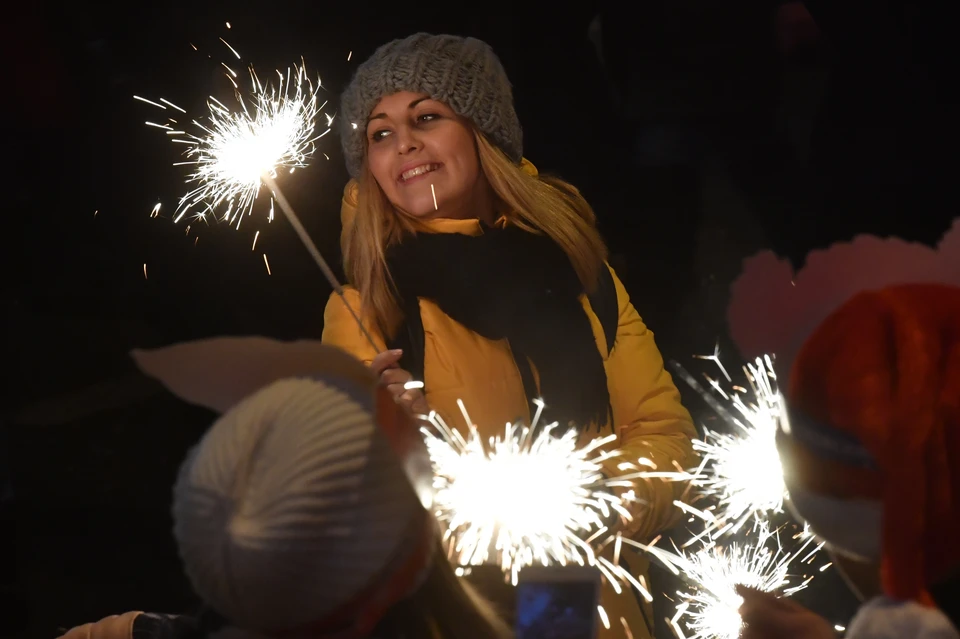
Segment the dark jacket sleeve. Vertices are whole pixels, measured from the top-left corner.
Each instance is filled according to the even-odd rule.
[[[151,613],[145,613],[138,616],[134,621],[132,632],[132,639],[192,639],[196,636],[198,628],[197,620],[191,616],[181,615],[170,615]]]

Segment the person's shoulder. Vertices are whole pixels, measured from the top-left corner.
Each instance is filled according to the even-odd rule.
[[[343,298],[352,304],[353,303],[359,304],[361,300],[361,296],[359,291],[351,285],[344,285],[341,290]],[[339,299],[340,295],[336,291],[332,291],[328,299],[327,304],[329,306],[335,302],[342,308],[343,302]]]

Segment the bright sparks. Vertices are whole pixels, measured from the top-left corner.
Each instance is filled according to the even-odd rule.
[[[700,392],[717,413],[732,429],[732,434],[706,430],[704,439],[693,441],[694,448],[701,456],[701,466],[686,472],[644,474],[691,482],[701,495],[708,496],[715,505],[708,510],[696,513],[708,524],[706,533],[715,536],[737,532],[750,520],[759,525],[772,514],[782,512],[787,493],[783,479],[783,471],[775,440],[779,422],[785,410],[784,401],[776,386],[776,376],[771,358],[767,356],[743,367],[751,390],[734,385],[726,389],[718,380],[705,376],[714,393],[705,390],[682,368],[677,372],[693,387]],[[698,358],[714,361],[726,379],[731,379],[715,354]],[[718,401],[714,394],[718,394],[726,403]]]
[[[734,412],[740,415],[732,420],[735,435],[706,431],[704,441],[694,441],[694,448],[701,454],[703,462],[691,481],[702,493],[716,496],[718,500],[717,519],[724,524],[720,532],[736,531],[752,518],[758,522],[768,513],[782,511],[786,490],[783,479],[783,472],[775,440],[778,424],[784,409],[783,399],[775,386],[776,377],[771,361],[768,357],[757,359],[753,365],[746,365],[745,370],[752,389],[753,401],[744,402],[742,389],[731,396],[711,380],[713,387],[726,399],[730,400]]]
[[[596,559],[589,543],[607,529],[604,523],[616,513],[630,519],[619,498],[606,489],[600,463],[604,453],[599,449],[616,438],[612,435],[596,439],[582,449],[577,447],[578,433],[573,429],[560,436],[554,435],[555,423],[537,429],[537,417],[530,427],[507,424],[504,435],[492,438],[488,449],[464,410],[470,429],[467,439],[450,428],[434,412],[427,417],[431,425],[423,430],[435,472],[435,502],[437,519],[447,528],[445,537],[455,561],[461,565],[499,564],[514,582],[523,566],[535,564],[595,564]]]
[[[326,128],[316,136],[316,120],[325,105],[319,103],[315,86],[301,64],[283,73],[277,71],[277,84],[262,83],[253,68],[249,69],[250,86],[246,96],[233,79],[237,74],[228,68],[229,76],[235,87],[235,106],[231,109],[212,96],[206,101],[209,112],[202,120],[191,120],[197,131],[191,134],[169,124],[147,123],[166,131],[172,142],[186,146],[184,153],[188,160],[176,164],[194,167],[187,179],[187,185],[196,185],[180,201],[174,216],[175,223],[188,214],[203,220],[209,214],[238,227],[245,216],[251,213],[265,176],[274,179],[282,168],[291,172],[306,165],[315,148],[315,141],[330,131],[331,115],[325,118]],[[136,99],[169,112],[167,106],[184,111],[164,98],[157,103],[135,95]],[[224,40],[231,52],[239,58],[239,54]]]
[[[673,553],[654,546],[642,546],[690,584],[689,588],[675,593],[680,601],[675,615],[670,621],[675,633],[682,639],[736,639],[740,636],[742,625],[739,609],[743,601],[734,588],[740,585],[766,592],[780,591],[785,596],[790,596],[807,587],[813,576],[791,576],[791,566],[798,565],[818,551],[819,547],[803,556],[815,538],[809,537],[795,549],[789,552],[784,550],[778,534],[768,531],[767,525],[759,525],[749,543],[736,542],[723,546],[710,541],[694,553],[679,552]]]

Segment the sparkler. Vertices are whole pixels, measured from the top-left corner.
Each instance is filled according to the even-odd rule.
[[[631,519],[620,498],[605,489],[606,482],[601,471],[601,462],[607,454],[600,448],[615,439],[615,435],[595,439],[581,449],[577,447],[578,432],[571,430],[558,437],[554,433],[557,423],[536,428],[544,403],[538,402],[536,416],[530,426],[507,424],[503,435],[492,438],[487,449],[460,401],[470,431],[466,438],[450,427],[434,412],[426,417],[433,428],[424,426],[423,431],[435,472],[435,503],[437,519],[446,527],[445,540],[460,565],[499,564],[515,584],[521,567],[538,563],[545,565],[570,563],[597,565],[610,580],[615,580],[615,567],[608,562],[598,561],[590,544],[608,530],[604,523],[614,512]]]
[[[764,357],[745,367],[752,390],[754,400],[749,404],[744,401],[742,391],[731,397],[715,382],[710,382],[724,398],[730,400],[733,409],[742,419],[733,419],[732,424],[737,430],[736,436],[706,430],[704,441],[694,441],[694,448],[701,453],[703,464],[693,476],[692,483],[704,493],[718,497],[719,521],[725,522],[719,533],[736,531],[752,518],[758,523],[765,514],[782,512],[786,489],[783,479],[783,472],[775,439],[779,421],[784,410],[783,399],[775,386],[776,375],[770,357]]]
[[[207,100],[208,113],[204,123],[192,119],[198,133],[190,133],[179,128],[176,119],[170,117],[167,124],[145,123],[165,131],[173,143],[184,145],[187,160],[176,164],[196,167],[187,178],[187,185],[197,185],[180,199],[174,219],[176,223],[191,211],[199,220],[222,209],[219,219],[238,226],[250,214],[263,184],[272,192],[270,220],[272,220],[273,200],[277,202],[313,259],[344,304],[371,345],[377,348],[376,343],[344,296],[342,286],[308,234],[275,181],[281,168],[292,172],[305,166],[315,150],[315,141],[329,133],[334,117],[321,112],[327,103],[320,104],[316,91],[321,85],[318,78],[316,88],[307,75],[304,64],[277,73],[278,87],[261,82],[253,67],[249,67],[250,89],[246,100],[237,82],[238,74],[223,63],[235,91],[236,107],[232,110],[212,96]],[[156,102],[134,95],[137,99],[167,112],[171,109],[186,115],[186,110],[165,99]],[[327,126],[316,136],[316,119],[323,114]],[[240,54],[221,38],[222,43],[240,60]]]
[[[781,513],[787,493],[775,439],[779,421],[784,409],[783,399],[776,386],[776,375],[771,357],[765,356],[744,367],[750,390],[734,385],[728,392],[719,381],[706,376],[708,383],[727,403],[723,404],[701,387],[697,381],[678,365],[680,376],[705,397],[721,418],[734,428],[734,435],[705,429],[705,439],[693,441],[693,447],[700,453],[702,461],[699,467],[685,472],[654,474],[678,481],[689,481],[702,495],[714,498],[717,504],[708,510],[697,512],[707,524],[704,534],[716,536],[737,532],[750,520],[759,525],[771,514]],[[729,377],[716,354],[700,358],[715,362],[729,381]]]
[[[687,639],[681,624],[692,634],[688,639],[738,639],[742,626],[739,609],[743,601],[734,588],[741,585],[767,592],[781,591],[782,596],[788,597],[807,587],[814,576],[791,576],[791,566],[809,561],[823,545],[818,545],[811,552],[807,549],[816,541],[813,536],[797,535],[804,541],[792,551],[783,550],[778,532],[770,532],[766,524],[761,524],[755,530],[755,539],[748,542],[735,542],[725,546],[717,545],[714,540],[709,540],[696,552],[689,553],[678,550],[674,553],[655,546],[628,542],[650,553],[690,584],[689,589],[676,592],[681,601],[673,618],[668,620],[672,628],[680,639]]]

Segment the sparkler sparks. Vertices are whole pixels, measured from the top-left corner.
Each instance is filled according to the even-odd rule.
[[[249,66],[250,90],[246,100],[237,82],[238,73],[224,63],[228,79],[234,87],[237,106],[233,111],[211,95],[206,102],[209,112],[204,123],[191,121],[201,132],[192,135],[166,124],[146,123],[169,132],[172,142],[187,145],[185,155],[189,160],[175,164],[195,166],[186,183],[197,185],[180,199],[174,217],[174,223],[193,210],[195,217],[206,221],[207,214],[223,209],[219,218],[239,228],[244,217],[250,215],[263,184],[272,192],[268,222],[273,219],[273,201],[277,202],[312,257],[371,345],[377,344],[344,297],[343,288],[275,182],[279,170],[304,167],[315,150],[315,141],[330,132],[334,117],[326,114],[326,128],[316,136],[316,119],[327,103],[320,104],[316,92],[321,85],[310,81],[302,64],[278,73],[278,87],[262,83],[253,68]],[[170,102],[161,98],[162,104],[134,96],[139,100],[166,111],[166,106],[186,112]],[[240,54],[221,37],[222,42],[239,60]],[[264,254],[265,265],[269,275],[270,269]]]
[[[303,168],[315,150],[315,141],[329,132],[333,117],[327,114],[325,129],[317,135],[316,119],[327,103],[320,104],[316,91],[321,85],[310,80],[303,64],[277,73],[277,86],[262,82],[253,67],[249,67],[249,89],[240,89],[237,71],[222,63],[234,88],[235,108],[231,109],[211,95],[207,101],[208,115],[202,120],[192,119],[197,132],[187,133],[170,117],[165,125],[147,121],[146,125],[165,130],[173,143],[187,146],[183,153],[188,159],[176,166],[193,166],[194,170],[187,178],[187,183],[197,185],[181,199],[174,216],[175,223],[190,212],[199,219],[220,212],[219,219],[239,226],[245,216],[251,213],[265,176],[275,178],[279,170]],[[134,99],[167,112],[174,110],[186,114],[186,110],[163,97],[156,101],[135,95]],[[236,59],[242,59],[237,50],[221,37],[221,41]]]
[[[783,472],[775,440],[779,421],[784,409],[782,397],[775,387],[776,377],[770,357],[756,359],[754,364],[745,366],[755,400],[749,404],[744,401],[742,391],[732,396],[713,384],[724,398],[730,400],[734,411],[740,414],[742,419],[734,419],[732,424],[738,431],[737,436],[710,431],[706,432],[704,441],[694,441],[694,448],[702,454],[703,464],[693,476],[692,483],[704,493],[718,497],[718,521],[725,522],[719,534],[728,530],[734,532],[753,517],[758,523],[765,513],[782,511],[786,490],[783,479]]]
[[[577,563],[596,565],[612,580],[615,569],[609,562],[598,562],[589,543],[607,530],[604,522],[615,512],[629,520],[630,515],[613,493],[606,490],[600,462],[604,457],[601,447],[615,439],[614,435],[595,439],[586,446],[578,449],[576,430],[571,430],[559,437],[553,434],[556,423],[537,428],[537,423],[544,404],[540,403],[531,427],[508,424],[503,435],[491,439],[488,449],[460,403],[470,429],[466,439],[434,413],[426,417],[433,428],[424,427],[423,431],[435,472],[435,502],[437,519],[447,528],[445,538],[459,565],[499,564],[515,583],[522,566]]]
[[[712,539],[693,554],[680,551],[674,553],[652,545],[634,544],[656,557],[675,573],[680,575],[692,585],[686,590],[676,592],[681,602],[674,617],[669,620],[674,632],[682,639],[687,639],[680,622],[692,633],[688,639],[738,639],[742,626],[739,609],[743,601],[734,588],[741,585],[766,592],[778,591],[788,597],[807,587],[813,576],[791,576],[791,567],[795,562],[800,563],[818,551],[818,547],[801,559],[802,555],[815,540],[808,535],[800,546],[789,552],[784,549],[776,532],[770,532],[766,525],[757,526],[755,538],[749,542],[718,546]]]
[[[209,111],[205,122],[193,120],[200,133],[186,133],[163,124],[147,123],[183,137],[172,137],[173,142],[187,145],[184,155],[189,159],[176,165],[194,166],[194,171],[187,177],[187,183],[197,185],[181,199],[174,219],[175,223],[192,211],[198,219],[223,209],[220,219],[239,226],[245,216],[251,213],[265,176],[275,178],[279,170],[304,167],[315,150],[315,141],[330,131],[329,126],[315,136],[316,120],[325,104],[320,104],[314,86],[302,65],[278,74],[278,86],[262,83],[253,68],[249,68],[251,91],[246,100],[239,89],[235,92],[237,107],[233,111],[211,95],[207,103]],[[137,97],[141,101],[166,109],[164,105]],[[161,99],[165,105],[183,111],[171,102]],[[239,54],[228,44],[231,51],[239,58]],[[227,68],[231,75],[236,78],[236,73]]]
[[[703,495],[717,500],[714,508],[693,512],[707,523],[705,534],[716,536],[739,531],[750,520],[759,525],[771,514],[782,512],[787,493],[775,438],[780,418],[784,411],[783,399],[776,386],[776,375],[771,358],[767,355],[744,367],[751,391],[733,384],[728,392],[716,379],[705,377],[714,392],[722,397],[726,404],[719,401],[681,367],[680,376],[701,393],[721,418],[734,429],[733,435],[705,429],[705,439],[693,441],[693,447],[700,453],[702,461],[699,467],[686,472],[642,474],[689,482]],[[725,378],[730,379],[715,350],[714,355],[698,357],[716,363]],[[681,505],[691,512],[696,510]]]

